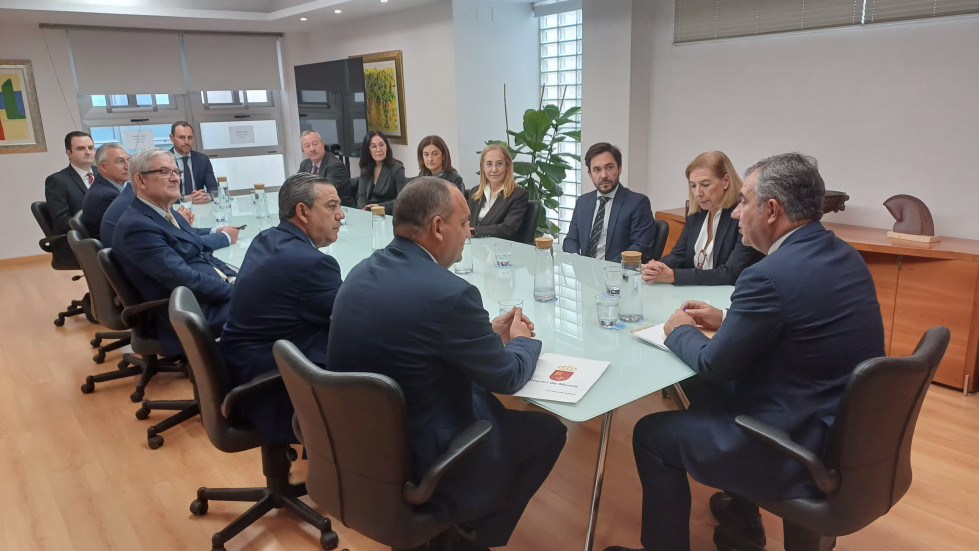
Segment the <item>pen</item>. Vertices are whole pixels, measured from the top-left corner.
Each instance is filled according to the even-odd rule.
[[[247,228],[247,224],[243,224],[245,225],[237,226],[236,229],[238,230],[242,230]]]

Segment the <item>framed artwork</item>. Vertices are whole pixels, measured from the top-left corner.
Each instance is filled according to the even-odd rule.
[[[47,150],[44,137],[31,62],[27,60],[0,60],[0,153],[12,153],[43,152]]]
[[[392,144],[407,145],[407,138],[402,65],[402,52],[398,50],[355,56],[362,58],[363,64],[367,123],[368,130],[376,130],[384,133]]]

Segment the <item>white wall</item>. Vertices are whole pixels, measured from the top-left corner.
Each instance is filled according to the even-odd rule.
[[[30,203],[44,199],[44,179],[50,174],[68,166],[68,159],[64,151],[64,136],[70,131],[80,129],[78,107],[68,58],[64,31],[52,30],[40,31],[35,24],[25,24],[21,22],[0,22],[0,56],[4,59],[31,60],[47,149],[45,153],[0,154],[0,191],[5,206],[0,217],[0,259],[43,254],[36,243],[43,235],[30,212]]]
[[[851,198],[845,212],[827,215],[826,220],[886,228],[894,222],[881,204],[891,195],[905,193],[917,196],[932,209],[937,235],[979,238],[979,218],[974,215],[979,196],[975,158],[979,123],[979,72],[975,55],[979,50],[979,18],[971,17],[759,37],[673,46],[673,2],[655,2],[652,27],[650,144],[650,182],[648,190],[655,209],[681,206],[687,195],[683,174],[686,164],[698,153],[715,148],[726,152],[740,171],[765,156],[786,151],[800,151],[817,157],[828,188],[847,192]]]

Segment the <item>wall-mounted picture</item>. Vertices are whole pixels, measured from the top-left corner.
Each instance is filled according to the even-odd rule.
[[[393,144],[407,145],[407,138],[402,66],[402,54],[400,50],[396,50],[356,56],[362,58],[363,64],[367,122],[368,129],[383,132]]]
[[[31,63],[29,60],[0,60],[0,153],[45,152],[46,148]]]

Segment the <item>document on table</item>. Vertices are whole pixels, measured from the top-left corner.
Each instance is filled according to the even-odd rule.
[[[665,334],[665,323],[661,323],[657,325],[634,330],[633,333],[638,337],[665,351],[670,351],[665,344],[666,335]],[[716,332],[715,330],[709,330],[698,326],[697,329],[701,331],[707,338],[712,338]]]
[[[598,361],[572,357],[551,353],[545,353],[540,355],[535,371],[530,381],[521,389],[512,395],[520,397],[572,403],[577,403],[594,384],[611,363],[607,361]]]

